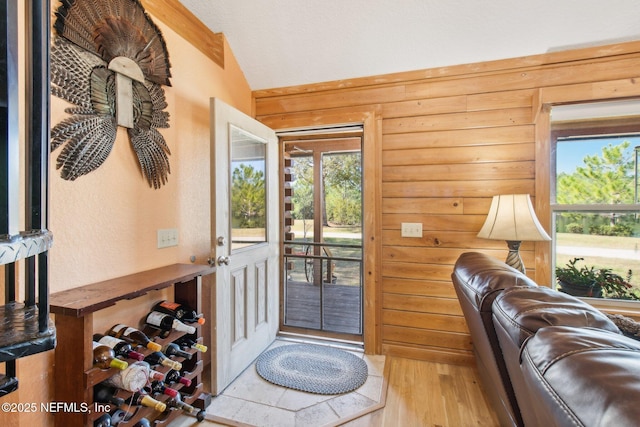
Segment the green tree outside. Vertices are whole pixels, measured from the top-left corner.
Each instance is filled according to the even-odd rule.
[[[324,157],[323,162],[323,166],[325,189],[325,198],[326,220],[331,223],[342,225],[361,225],[361,210],[361,157],[360,153],[346,153],[344,154],[334,154]]]
[[[579,166],[572,174],[562,173],[557,178],[557,202],[563,204],[623,203],[634,203],[634,197],[633,178],[634,160],[627,140],[616,146],[609,144],[602,149],[602,156],[592,155],[585,156],[583,160],[584,166]]]
[[[557,203],[562,204],[625,204],[634,203],[634,169],[635,163],[629,140],[616,145],[609,144],[602,148],[602,155],[588,155],[583,158],[583,166],[578,166],[573,173],[560,173],[557,178]],[[598,214],[562,213],[557,224],[557,231],[564,232],[606,235],[631,235],[635,226],[634,215]]]
[[[324,202],[323,222],[342,225],[360,225],[362,216],[361,209],[361,157],[359,153],[341,153],[323,155],[322,174],[324,192],[323,196]],[[313,219],[315,211],[313,196],[314,189],[313,160],[311,156],[297,156],[293,158],[292,171],[294,177],[293,190],[294,219],[303,221]]]
[[[252,166],[242,163],[234,167],[232,174],[231,207],[233,228],[264,228],[266,225],[266,194],[265,175],[263,171],[257,170]]]

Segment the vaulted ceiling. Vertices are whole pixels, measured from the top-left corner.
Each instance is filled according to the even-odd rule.
[[[640,39],[640,0],[545,0],[528,1],[500,0],[262,0],[179,0],[214,32],[223,32],[252,89],[256,90],[338,80],[540,54],[547,52]]]

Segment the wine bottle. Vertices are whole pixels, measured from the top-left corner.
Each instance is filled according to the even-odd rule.
[[[104,383],[100,383],[94,386],[94,401],[100,403],[104,403],[113,404],[118,407],[123,405],[125,403],[124,399],[115,396],[117,388]]]
[[[125,400],[125,403],[133,405],[149,407],[154,409],[159,412],[164,412],[166,409],[166,404],[157,400],[145,393],[141,391],[137,392],[134,392],[130,397]]]
[[[203,324],[205,323],[205,319],[202,314],[198,314],[194,309],[187,305],[175,302],[171,302],[164,300],[154,305],[152,309],[154,311],[160,312],[168,314],[185,323],[194,323]]]
[[[149,420],[145,418],[141,418],[133,427],[150,427],[151,425]]]
[[[182,400],[180,393],[179,393],[174,397],[172,397],[166,401],[167,408],[174,408],[179,409],[183,411],[188,414],[193,414],[197,412],[197,408],[193,407],[193,406],[188,404]]]
[[[104,383],[114,387],[132,392],[140,391],[142,389],[149,383],[151,370],[149,364],[143,361],[137,361],[129,366],[128,368],[105,380]]]
[[[174,389],[167,386],[164,382],[160,381],[156,381],[152,382],[149,388],[152,393],[155,393],[164,394],[171,397],[175,397],[178,393],[178,391]]]
[[[131,419],[135,414],[138,408],[133,408],[129,407],[128,409],[134,409],[133,413],[126,410],[120,407],[118,407],[110,412],[112,420],[112,424],[115,426],[120,426],[123,421],[127,421]],[[122,405],[124,405],[124,399],[122,399]]]
[[[160,351],[161,345],[152,341],[142,332],[134,328],[121,324],[115,324],[107,333],[107,335],[113,336],[136,344],[141,345],[153,351]]]
[[[178,345],[184,348],[192,348],[204,353],[208,350],[207,346],[204,345],[199,343],[187,336],[184,336],[175,341]]]
[[[165,382],[169,384],[172,384],[177,383],[182,384],[186,387],[192,386],[191,385],[192,381],[189,379],[181,375],[179,371],[175,370],[171,370],[166,374],[165,378]]]
[[[149,376],[149,380],[151,381],[156,380],[163,381],[166,379],[166,375],[165,374],[161,372],[156,370],[150,369]]]
[[[145,358],[143,354],[133,350],[132,345],[128,342],[118,338],[113,337],[108,335],[94,334],[93,339],[94,341],[107,346],[113,349],[114,353],[118,356],[141,361]]]
[[[195,333],[196,329],[194,326],[187,325],[174,317],[172,315],[155,311],[152,311],[147,315],[146,322],[148,324],[164,331],[169,331],[174,330],[191,334]]]
[[[112,419],[110,415],[111,414],[103,414],[103,415],[96,419],[93,424],[94,427],[111,427],[112,425]]]
[[[175,356],[182,357],[189,360],[192,358],[192,354],[188,352],[182,350],[178,344],[174,343],[169,343],[162,348],[161,352],[168,356]]]
[[[161,352],[157,351],[150,354],[146,356],[145,361],[152,365],[160,365],[168,367],[172,369],[178,370],[182,370],[182,365],[180,362],[173,360],[169,358]]]
[[[105,369],[111,368],[111,367],[119,369],[127,369],[128,363],[122,360],[116,358],[114,351],[109,347],[93,341],[93,365],[98,368]]]

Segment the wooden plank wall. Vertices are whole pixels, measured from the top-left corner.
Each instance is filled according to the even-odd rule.
[[[353,108],[377,111],[381,119],[380,141],[374,157],[380,159],[375,179],[381,190],[376,204],[382,210],[376,238],[382,242],[378,261],[379,271],[375,319],[368,319],[366,328],[378,326],[375,341],[384,353],[440,361],[465,363],[471,360],[471,341],[449,276],[457,257],[465,251],[480,251],[504,260],[507,252],[505,242],[480,239],[474,237],[483,223],[493,195],[509,193],[530,193],[537,208],[548,207],[549,185],[548,120],[538,120],[546,104],[639,96],[636,80],[640,75],[640,42],[621,44],[482,63],[302,86],[255,91],[255,116],[274,129],[287,128],[292,122],[313,124],[318,114]],[[550,244],[525,242],[520,250],[529,274],[541,284],[548,283],[549,266],[541,261],[550,259]],[[423,224],[423,238],[402,238],[399,231],[401,222],[419,222]],[[549,212],[537,213],[548,230]]]

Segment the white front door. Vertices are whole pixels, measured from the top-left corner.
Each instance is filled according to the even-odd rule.
[[[279,280],[278,156],[276,132],[218,99],[213,98],[210,105],[211,109],[212,136],[211,159],[212,240],[211,257],[217,264],[215,291],[211,292],[216,301],[211,302],[215,310],[215,323],[212,327],[212,382],[212,393],[219,394],[265,349],[273,342],[278,328]]]

